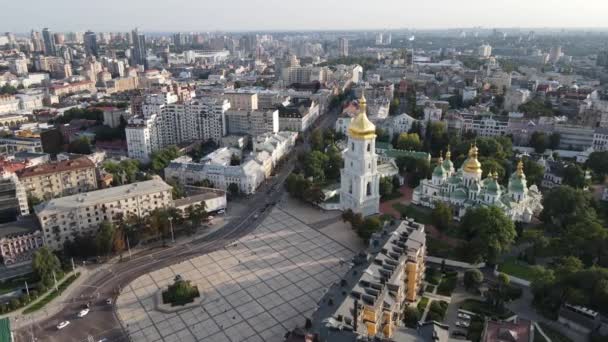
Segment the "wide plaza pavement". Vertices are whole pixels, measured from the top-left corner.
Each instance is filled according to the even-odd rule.
[[[352,248],[338,242],[281,208],[275,208],[254,232],[221,250],[176,264],[139,277],[124,288],[116,303],[119,318],[133,341],[220,341],[224,342],[261,341],[282,341],[285,333],[298,325],[303,326],[306,318],[310,317],[327,288],[344,275],[355,252]],[[163,313],[155,309],[155,296],[160,289],[165,289],[174,279],[177,274],[197,285],[203,297],[201,306],[170,314]]]

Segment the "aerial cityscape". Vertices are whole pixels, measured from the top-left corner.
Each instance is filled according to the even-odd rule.
[[[608,342],[608,25],[608,4],[593,0],[583,4],[513,0],[490,4],[476,0],[408,3],[391,0],[341,2],[312,0],[308,3],[235,1],[228,3],[183,0],[179,2],[131,1],[81,2],[57,0],[38,4],[9,1],[0,10],[0,128],[0,342],[375,342]]]

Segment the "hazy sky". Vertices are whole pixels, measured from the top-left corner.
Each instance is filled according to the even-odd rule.
[[[560,0],[349,0],[119,0],[2,0],[0,6],[0,32],[6,31],[21,32],[48,27],[55,31],[82,30],[90,29],[100,31],[125,31],[137,26],[146,31],[283,30],[415,28],[471,27],[475,26],[492,27],[608,27],[608,0],[588,0],[584,1]]]

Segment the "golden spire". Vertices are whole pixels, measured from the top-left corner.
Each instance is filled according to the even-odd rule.
[[[441,166],[443,162],[443,158],[442,156],[443,152],[441,150],[440,153],[438,160],[438,165]]]
[[[524,171],[524,165],[522,160],[520,159],[518,162],[517,166],[516,173],[519,177],[525,176]]]
[[[497,171],[495,169],[492,175],[492,177],[494,180],[498,180],[499,176]]]
[[[451,154],[450,145],[447,146],[447,151],[445,156],[446,158],[446,160],[450,160],[451,158]]]
[[[366,111],[366,100],[363,94],[359,101],[359,112],[357,116],[352,120],[349,126],[348,131],[350,137],[360,139],[374,139],[376,136],[375,132],[376,130],[375,125],[367,118]]]

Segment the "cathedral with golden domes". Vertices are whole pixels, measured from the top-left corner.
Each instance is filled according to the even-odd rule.
[[[498,172],[489,172],[488,177],[482,180],[482,171],[481,164],[478,160],[478,146],[472,145],[468,153],[468,157],[459,170],[455,171],[454,166],[450,159],[451,155],[449,149],[446,155],[446,159],[439,157],[437,166],[433,170],[431,179],[422,180],[419,186],[414,189],[412,203],[432,208],[436,202],[444,202],[450,204],[454,209],[454,215],[458,220],[463,216],[468,208],[480,206],[495,206],[503,210],[508,217],[517,222],[530,222],[534,215],[542,210],[542,195],[535,184],[528,188],[522,161],[518,162],[516,171],[512,175],[506,188],[498,183]]]

